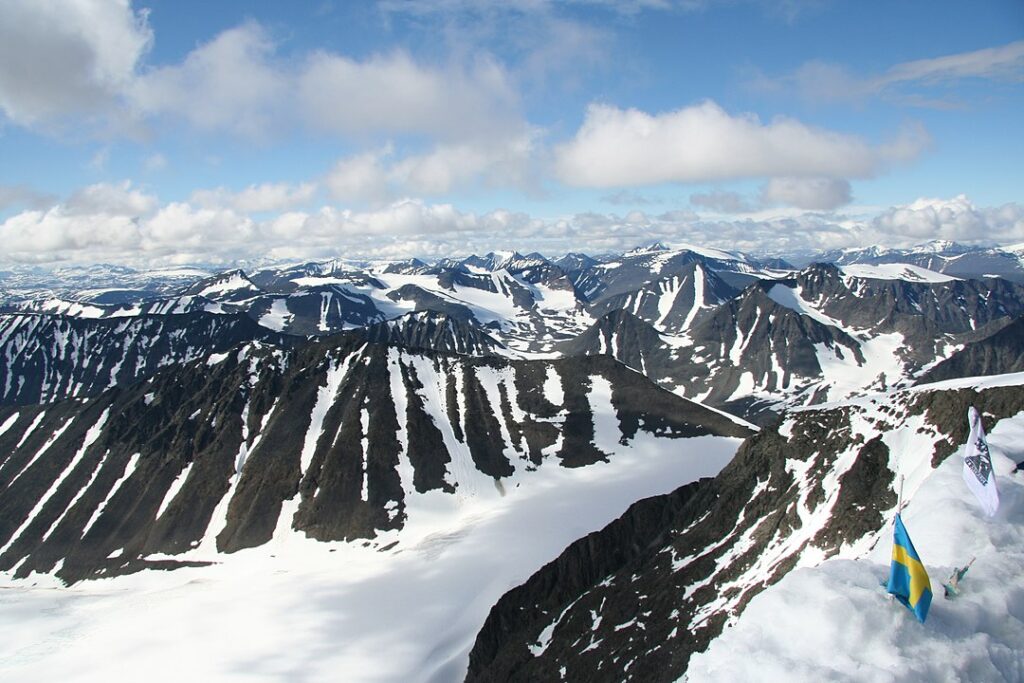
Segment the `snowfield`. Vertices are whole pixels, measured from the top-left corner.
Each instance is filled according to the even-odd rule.
[[[51,577],[34,575],[21,582],[4,577],[0,590],[0,680],[25,682],[65,680],[86,681],[460,681],[465,677],[469,650],[493,603],[578,538],[609,523],[636,500],[668,492],[699,477],[715,475],[732,457],[741,440],[718,437],[667,440],[641,432],[629,446],[618,444],[618,430],[611,439],[605,426],[617,418],[606,403],[607,415],[597,414],[595,429],[599,447],[615,449],[609,462],[575,469],[544,467],[517,482],[494,483],[467,495],[429,494],[419,498],[404,529],[363,544],[319,543],[285,528],[267,545],[229,555],[207,555],[219,564],[164,572],[149,570],[132,575],[60,587]],[[191,552],[188,559],[205,559]]]
[[[904,509],[903,520],[928,572],[934,596],[925,624],[918,623],[912,612],[888,596],[884,585],[889,572],[892,538],[891,525],[877,533],[872,549],[860,558],[828,560],[814,568],[797,569],[753,599],[735,624],[712,643],[707,651],[692,657],[686,680],[692,683],[711,681],[868,681],[873,682],[1024,681],[1024,473],[1013,471],[1016,462],[1024,461],[1024,413],[999,422],[989,437],[1002,505],[994,519],[987,518],[961,478],[962,448],[926,478]],[[943,598],[942,583],[948,580],[954,568],[964,566],[973,556],[977,559],[961,583],[962,595],[950,601]]]

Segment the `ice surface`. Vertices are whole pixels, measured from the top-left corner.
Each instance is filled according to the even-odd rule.
[[[561,468],[553,458],[535,471],[520,469],[499,488],[470,464],[468,453],[455,453],[451,468],[459,483],[456,496],[437,491],[407,497],[405,529],[380,536],[373,544],[315,542],[289,528],[296,501],[288,501],[270,544],[223,556],[201,547],[189,553],[188,558],[217,560],[214,566],[141,573],[58,588],[51,576],[34,575],[20,582],[3,575],[0,598],[0,680],[23,681],[304,681],[459,681],[464,677],[469,650],[492,604],[578,538],[609,523],[636,500],[669,491],[696,478],[713,475],[731,459],[740,440],[725,438],[664,439],[641,432],[628,447],[610,436],[614,418],[606,384],[598,380],[589,395],[600,413],[595,420],[602,447],[611,451],[609,461],[581,468]],[[442,389],[424,364],[416,368],[431,413],[445,409]],[[463,479],[462,469],[473,469],[474,479]],[[380,550],[395,539],[395,548]]]

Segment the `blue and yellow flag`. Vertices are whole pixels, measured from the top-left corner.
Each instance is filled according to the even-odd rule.
[[[895,519],[891,568],[887,588],[888,592],[914,612],[921,623],[925,621],[932,598],[932,593],[929,578],[898,513]]]

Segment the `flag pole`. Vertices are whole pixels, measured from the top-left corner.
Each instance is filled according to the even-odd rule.
[[[896,511],[897,515],[901,514],[902,510],[903,500],[903,491],[904,477],[902,474],[900,477],[898,496],[898,501]]]

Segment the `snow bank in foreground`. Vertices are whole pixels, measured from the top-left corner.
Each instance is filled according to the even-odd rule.
[[[953,455],[926,480],[902,514],[910,535],[928,570],[935,596],[925,625],[919,624],[911,612],[887,596],[883,584],[888,574],[892,532],[889,526],[879,533],[875,547],[862,559],[828,561],[815,568],[797,570],[753,599],[735,626],[713,641],[707,652],[693,656],[688,673],[690,683],[717,681],[1024,681],[1024,473],[1011,474],[1014,462],[1024,460],[1024,413],[999,423],[990,438],[1002,505],[995,519],[987,519],[961,479],[960,453]],[[961,584],[963,594],[955,600],[944,600],[942,586],[956,566],[965,565],[972,556],[978,558]]]

